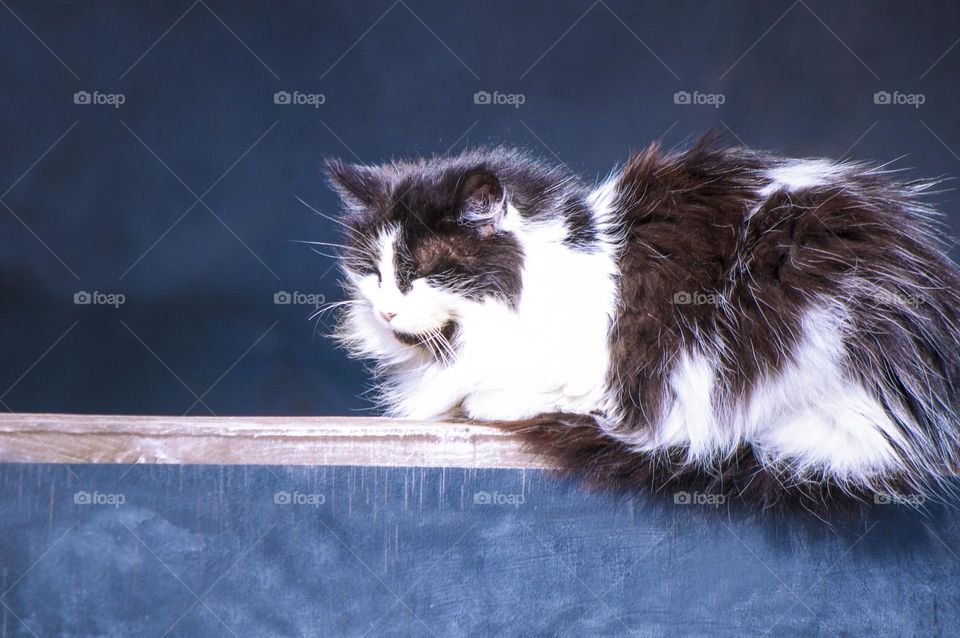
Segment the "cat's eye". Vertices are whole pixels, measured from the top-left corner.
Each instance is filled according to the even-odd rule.
[[[421,276],[430,283],[437,284],[443,284],[449,282],[463,271],[458,265],[448,262],[439,265]]]
[[[379,285],[381,282],[381,276],[379,270],[370,264],[355,264],[350,267],[360,278],[365,278],[374,275],[377,279]]]

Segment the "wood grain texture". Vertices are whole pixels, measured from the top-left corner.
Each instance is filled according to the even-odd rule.
[[[477,424],[343,417],[187,417],[54,414],[0,414],[0,462],[43,463],[103,463],[334,465],[402,467],[550,468],[550,462],[521,448],[520,443],[509,434],[492,427]]]

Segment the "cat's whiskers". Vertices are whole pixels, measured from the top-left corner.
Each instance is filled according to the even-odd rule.
[[[312,252],[326,258],[336,260],[341,260],[344,258],[339,255],[332,255],[322,252],[314,247],[310,246],[308,248]]]
[[[365,306],[369,307],[370,305],[368,301],[364,299],[350,299],[341,301],[323,304],[319,307],[309,316],[308,320],[316,320],[314,324],[313,336],[315,339],[320,324],[323,319],[322,315],[327,312],[338,308],[345,307],[357,306],[361,307]]]
[[[319,307],[309,316],[308,320],[312,320],[319,317],[326,312],[327,312],[336,308],[348,305],[364,305],[369,306],[370,304],[366,300],[360,299],[353,299],[351,300],[345,300],[323,304]]]
[[[310,245],[315,245],[336,248],[354,252],[359,254],[363,254],[359,248],[342,244],[318,241],[300,240],[287,240],[296,243]]]
[[[445,352],[449,361],[452,362],[455,358],[455,353],[452,345],[447,337],[443,333],[443,327],[437,329],[437,341]]]
[[[429,332],[424,334],[423,338],[425,343],[429,344],[429,349],[436,359],[437,358],[445,367],[448,363],[444,353],[436,340],[437,334],[434,332]]]
[[[302,240],[296,240],[292,239],[286,241],[305,245],[313,252],[326,258],[338,260],[344,263],[358,262],[362,261],[366,253],[363,247],[352,246],[329,242]],[[328,254],[316,248],[316,246],[330,247],[343,252],[332,254]]]
[[[435,355],[440,359],[444,366],[450,366],[454,357],[454,353],[451,346],[446,338],[442,333],[442,326],[426,334],[428,340],[433,346]]]
[[[301,198],[295,194],[293,194],[294,198],[314,213],[326,219],[339,225],[354,234],[359,235],[358,231],[344,222],[326,214],[318,210],[306,202]]]

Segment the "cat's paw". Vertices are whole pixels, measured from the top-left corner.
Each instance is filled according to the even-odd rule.
[[[508,391],[485,391],[470,395],[463,401],[463,409],[469,418],[486,421],[517,420],[528,418],[544,412],[554,411],[553,406],[545,406],[531,399],[529,395]]]

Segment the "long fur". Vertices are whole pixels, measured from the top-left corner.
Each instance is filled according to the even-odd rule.
[[[687,484],[769,504],[790,500],[819,503],[838,497],[871,498],[871,494],[933,495],[951,487],[947,477],[960,467],[960,271],[945,255],[935,211],[921,199],[937,182],[906,181],[882,167],[822,160],[792,160],[718,144],[708,137],[683,152],[665,153],[655,144],[636,154],[601,184],[591,187],[563,170],[509,149],[481,149],[454,156],[366,167],[330,162],[331,181],[346,203],[345,288],[352,301],[342,312],[338,336],[353,355],[375,361],[382,406],[392,414],[425,418],[459,415],[504,426],[590,483],[609,488],[671,490]]]

